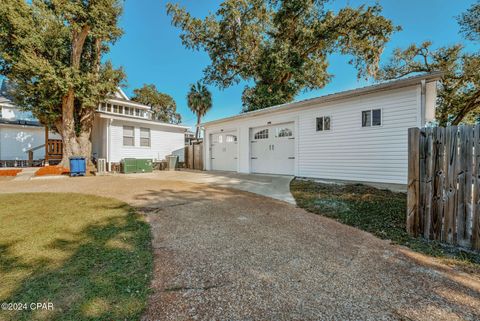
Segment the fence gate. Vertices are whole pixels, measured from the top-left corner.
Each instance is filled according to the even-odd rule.
[[[204,169],[203,164],[203,141],[199,141],[201,142],[194,142],[189,145],[185,145],[185,164],[186,168],[199,170],[203,170]]]
[[[412,235],[470,248],[480,251],[480,125],[475,126],[457,126],[426,128],[410,128],[408,134],[409,157],[408,164],[408,188],[407,231]]]

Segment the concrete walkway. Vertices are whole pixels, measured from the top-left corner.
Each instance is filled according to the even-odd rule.
[[[37,167],[30,167],[26,168],[22,168],[21,167],[22,171],[16,175],[13,179],[13,181],[27,181],[34,177],[35,172],[40,168]]]
[[[219,187],[236,189],[249,192],[279,200],[295,205],[295,200],[290,191],[290,183],[294,176],[269,175],[251,174],[243,174],[231,172],[217,171],[197,171],[183,170],[181,171],[157,171],[153,173],[133,174],[128,175],[127,178],[149,178],[161,180],[178,181],[207,184]]]

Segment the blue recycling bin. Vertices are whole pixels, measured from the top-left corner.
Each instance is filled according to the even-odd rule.
[[[70,176],[85,176],[86,174],[86,161],[85,157],[71,157],[69,158],[70,164]]]

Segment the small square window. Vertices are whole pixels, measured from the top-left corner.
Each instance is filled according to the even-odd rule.
[[[381,110],[381,109],[376,109],[372,110],[362,111],[362,127],[381,126],[382,119]]]
[[[331,129],[331,117],[329,116],[324,116],[322,117],[317,117],[316,120],[316,130],[319,131],[327,131]]]

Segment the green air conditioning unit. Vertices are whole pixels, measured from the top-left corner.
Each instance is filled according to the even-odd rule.
[[[136,173],[137,171],[137,160],[134,158],[126,158],[122,160],[121,165],[121,172],[125,174],[132,173]]]
[[[136,168],[137,172],[141,173],[144,172],[152,172],[153,170],[153,163],[152,159],[136,159]]]

